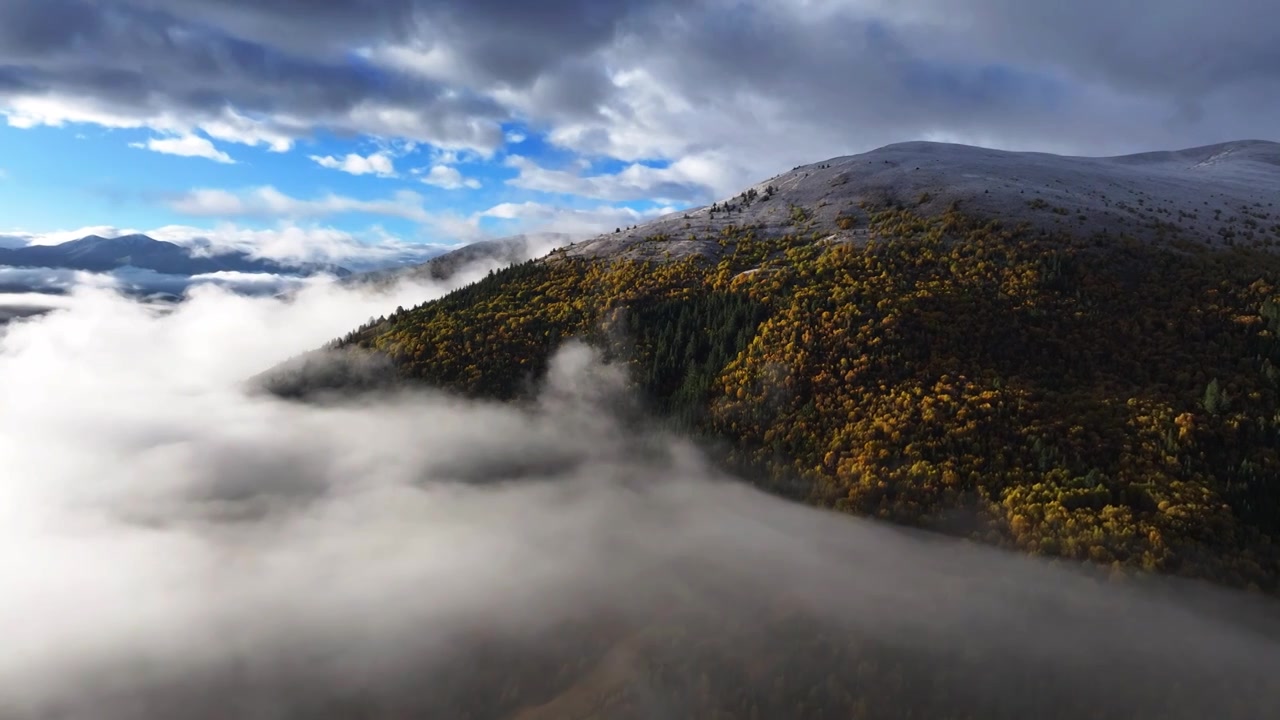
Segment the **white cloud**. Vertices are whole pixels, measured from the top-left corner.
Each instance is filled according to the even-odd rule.
[[[305,121],[287,116],[278,116],[269,121],[250,118],[230,108],[226,108],[217,117],[200,120],[196,125],[211,137],[224,141],[253,146],[264,146],[272,152],[281,153],[289,151],[293,147],[295,139],[306,134],[309,126]]]
[[[37,96],[15,96],[6,99],[0,113],[11,127],[27,129],[39,126],[62,127],[69,124],[91,124],[113,129],[132,129],[149,128],[157,132],[185,137],[200,131],[217,140],[252,146],[263,145],[275,152],[285,152],[293,146],[294,138],[306,132],[307,125],[283,116],[269,121],[252,119],[230,108],[225,108],[215,115],[186,118],[170,113],[129,112],[119,109],[105,107],[88,99],[49,94]]]
[[[209,159],[224,164],[235,164],[234,160],[226,153],[217,149],[209,139],[203,137],[188,134],[174,137],[160,138],[152,138],[144,143],[130,143],[131,147],[148,150],[159,153],[188,157],[196,157]]]
[[[173,118],[161,116],[153,117],[147,120],[125,113],[119,113],[98,107],[94,104],[56,95],[20,95],[7,98],[0,112],[12,128],[27,129],[42,126],[61,127],[70,123],[86,123],[114,129],[150,127],[162,131],[174,131],[177,124]]]
[[[637,224],[677,210],[672,206],[656,206],[642,211],[608,204],[590,208],[573,208],[535,202],[501,203],[481,211],[465,215],[450,211],[427,211],[423,206],[423,196],[411,191],[400,191],[389,199],[365,200],[331,194],[312,199],[295,198],[269,186],[236,192],[219,189],[199,189],[190,191],[171,201],[171,210],[195,217],[283,219],[301,220],[348,214],[368,214],[402,218],[421,224],[436,243],[449,244],[520,233],[553,232],[578,237],[611,231],[616,227]],[[487,219],[502,221],[501,227],[485,229],[481,224]]]
[[[481,187],[481,182],[473,178],[464,178],[460,172],[455,168],[442,165],[435,165],[420,178],[423,183],[445,189],[459,189],[463,188],[476,189]]]
[[[761,650],[811,647],[794,633],[800,627],[819,644],[849,637],[855,651],[881,647],[929,689],[942,677],[957,715],[1017,714],[1058,697],[1094,701],[1117,716],[1144,716],[1146,697],[1196,716],[1263,718],[1279,701],[1272,660],[1272,608],[1251,597],[1174,581],[1146,588],[1114,583],[1002,551],[915,534],[786,502],[721,477],[699,450],[675,438],[619,420],[608,408],[626,396],[621,372],[574,343],[554,357],[538,398],[522,406],[469,402],[425,392],[310,405],[251,395],[244,379],[378,315],[441,295],[446,288],[425,284],[378,295],[312,285],[292,299],[238,297],[205,287],[184,304],[163,309],[130,302],[102,289],[83,289],[62,300],[62,311],[0,333],[0,458],[0,621],[7,651],[0,654],[0,705],[13,720],[66,717],[118,720],[227,716],[207,699],[226,697],[240,716],[376,716],[390,707],[443,718],[490,701],[508,678],[502,672],[457,674],[492,656],[553,675],[587,656],[581,678],[608,669],[610,687],[640,688],[649,709],[681,708],[689,683],[656,681],[648,662],[673,654],[696,670],[753,665],[803,672]],[[1006,677],[1035,677],[1035,686],[1009,700]],[[691,631],[689,639],[639,634],[674,623]],[[524,685],[520,700],[540,702],[551,686]],[[596,653],[560,659],[579,642]]]
[[[326,168],[335,169],[354,175],[362,175],[371,174],[386,178],[395,177],[396,174],[392,157],[386,153],[379,152],[364,156],[357,154],[348,154],[342,158],[330,156],[310,156],[311,160]]]
[[[498,204],[472,216],[471,222],[477,225],[484,218],[504,221],[504,227],[518,228],[518,232],[560,232],[579,237],[612,231],[617,227],[633,225],[676,211],[672,206],[655,207],[641,211],[625,207],[602,205],[592,208],[572,208],[529,201],[517,203],[510,202]]]
[[[433,212],[424,227],[443,244],[465,243],[514,235],[554,235],[556,239],[546,249],[611,231],[618,227],[638,224],[675,211],[671,206],[658,206],[641,211],[625,207],[602,205],[592,208],[574,208],[528,201],[499,203],[486,209],[468,214],[451,211]]]
[[[206,249],[213,254],[234,251],[247,253],[251,256],[289,263],[326,263],[339,265],[355,270],[424,261],[439,252],[439,246],[405,240],[375,226],[362,233],[353,233],[326,226],[282,224],[271,228],[248,228],[226,223],[210,228],[173,225],[150,230],[147,234],[153,238],[191,247]]]
[[[359,49],[359,54],[370,61],[384,67],[398,70],[441,82],[474,84],[483,82],[483,78],[470,67],[465,58],[460,57],[448,44],[441,42],[433,42],[428,48],[417,43],[409,45],[382,45]]]
[[[480,157],[490,157],[504,143],[500,122],[490,118],[447,109],[428,110],[393,105],[369,100],[360,102],[340,113],[302,117],[284,112],[254,118],[228,106],[212,113],[173,110],[160,112],[106,104],[86,97],[51,93],[43,95],[18,95],[6,97],[0,105],[0,113],[11,127],[28,129],[39,126],[59,127],[83,123],[116,129],[150,129],[159,133],[186,135],[201,132],[216,140],[253,146],[264,146],[275,153],[291,150],[298,139],[311,135],[318,129],[331,129],[393,141],[423,142],[442,148],[476,153]]]
[[[46,293],[62,293],[78,285],[92,280],[93,275],[79,271],[55,268],[34,268],[0,266],[0,288],[6,288],[10,291],[19,290],[24,297]],[[0,298],[8,297],[10,293],[0,290]]]
[[[341,124],[373,136],[408,139],[428,143],[441,148],[472,151],[489,158],[502,145],[503,135],[500,123],[488,117],[460,112],[446,112],[430,114],[416,108],[398,106],[372,101],[364,101],[354,106],[342,119]]]
[[[422,207],[423,197],[415,192],[404,190],[396,192],[391,198],[380,200],[365,200],[334,194],[330,194],[308,200],[290,196],[269,185],[240,192],[217,189],[196,189],[183,194],[169,203],[171,210],[191,216],[231,218],[243,217],[266,218],[315,218],[349,214],[367,214],[397,217],[421,223],[429,222],[432,216]]]
[[[652,200],[658,202],[694,202],[707,201],[736,189],[734,176],[723,172],[722,157],[709,152],[685,157],[665,167],[657,168],[635,162],[616,173],[592,176],[564,170],[553,170],[539,166],[535,160],[521,156],[508,156],[506,165],[518,170],[520,174],[506,182],[512,186],[544,192],[566,194],[611,201]]]
[[[106,237],[139,234],[216,254],[235,251],[285,263],[333,263],[355,270],[424,261],[447,246],[514,234],[564,233],[565,242],[644,222],[677,210],[671,206],[657,206],[640,211],[606,204],[588,208],[568,208],[536,202],[501,203],[471,214],[424,211],[418,194],[404,191],[387,200],[365,201],[330,195],[311,200],[292,198],[270,187],[238,192],[210,189],[192,191],[174,201],[174,209],[194,216],[228,218],[226,222],[207,227],[188,225],[170,225],[146,229],[110,226],[91,226],[39,233],[20,230],[0,231],[0,246],[53,245],[91,235]],[[236,224],[231,218],[289,218],[300,220],[349,213],[364,213],[403,217],[421,223],[424,239],[398,237],[376,226],[356,234],[322,225],[283,221],[270,228],[252,228]],[[485,227],[485,220],[500,221],[499,227]]]

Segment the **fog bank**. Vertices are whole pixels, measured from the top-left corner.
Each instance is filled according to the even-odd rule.
[[[1131,716],[1257,718],[1280,707],[1274,603],[1184,583],[1149,590],[1105,584],[1026,558],[788,504],[719,475],[694,446],[636,426],[616,409],[628,400],[623,376],[580,344],[561,349],[535,405],[521,408],[460,400],[426,390],[327,405],[292,403],[246,392],[244,379],[401,304],[410,306],[446,288],[414,285],[376,296],[334,287],[308,287],[291,300],[242,297],[214,287],[194,289],[189,300],[163,314],[102,288],[79,288],[53,313],[0,328],[0,621],[7,651],[0,654],[0,717],[94,719],[364,717],[557,717],[586,691],[627,695],[627,718],[697,715],[701,671],[716,688],[725,667],[743,665],[739,686],[767,688],[782,674],[812,675],[818,685],[837,671],[812,649],[834,643],[896,658],[945,684],[960,710],[1040,717],[1079,705]],[[687,679],[667,677],[661,666],[688,663]]]

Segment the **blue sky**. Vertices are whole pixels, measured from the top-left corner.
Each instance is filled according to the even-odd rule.
[[[505,234],[558,232],[580,237],[723,198],[789,167],[904,141],[928,139],[1021,150],[1097,155],[1188,147],[1244,138],[1274,139],[1280,123],[1280,65],[1273,30],[1280,22],[1280,5],[1244,0],[1161,0],[1010,3],[1006,0],[776,0],[546,0],[537,4],[487,0],[392,0],[372,6],[365,0],[326,0],[302,5],[296,0],[23,0],[0,3],[0,243],[53,242],[81,232],[145,231],[175,242],[193,238],[278,259],[400,259],[430,244],[456,244]]]
[[[269,230],[285,222],[315,222],[360,238],[375,230],[405,241],[449,245],[483,236],[516,233],[527,228],[519,219],[485,215],[491,208],[529,203],[608,216],[602,207],[617,211],[621,223],[629,212],[641,217],[689,203],[661,203],[643,199],[605,203],[570,193],[528,189],[510,184],[521,172],[507,163],[513,156],[551,170],[569,167],[575,172],[613,174],[631,164],[607,157],[588,162],[549,144],[545,138],[516,123],[504,126],[504,145],[487,154],[373,137],[341,138],[321,131],[281,152],[269,147],[220,143],[199,132],[177,135],[141,128],[109,128],[89,123],[68,123],[61,126],[16,127],[0,124],[0,219],[0,230],[38,234],[104,226],[145,231],[170,226],[213,229],[220,222],[233,222],[242,229]],[[182,199],[194,191],[208,190],[249,195],[265,187],[302,202],[317,202],[333,196],[354,201],[347,210],[225,213],[197,211]],[[421,215],[475,219],[475,235],[414,217]],[[201,155],[182,155],[176,146],[150,143],[191,137]],[[372,203],[403,203],[404,213],[391,212]],[[414,199],[399,202],[397,193],[414,193]],[[646,162],[647,166],[662,167],[664,162]]]

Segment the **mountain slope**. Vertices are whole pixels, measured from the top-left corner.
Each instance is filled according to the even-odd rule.
[[[529,390],[562,340],[582,336],[628,366],[650,410],[672,428],[704,438],[726,465],[789,497],[1030,551],[1129,569],[1157,570],[1276,590],[1280,568],[1280,262],[1280,215],[1259,197],[1280,197],[1280,169],[1275,144],[1249,142],[1178,152],[1103,159],[1060,158],[914,143],[798,169],[761,184],[726,212],[718,202],[714,235],[688,228],[689,240],[667,233],[671,225],[711,220],[710,208],[570,246],[345,336],[336,347],[374,353],[390,362],[399,377],[481,397],[516,398]],[[1078,202],[1081,221],[1021,199],[1025,188]],[[896,199],[941,179],[957,182],[911,204]],[[1145,214],[1184,219],[1182,230],[1139,225]],[[1202,209],[1211,200],[1237,212],[1218,221]],[[1117,187],[1143,201],[1108,206]],[[1216,232],[1236,224],[1236,238]]]
[[[21,267],[55,268],[101,272],[107,272],[127,267],[134,267],[172,275],[196,275],[220,272],[264,273],[292,275],[307,275],[325,272],[343,276],[350,274],[345,268],[314,264],[290,266],[264,259],[254,258],[243,252],[208,255],[168,242],[155,240],[145,235],[137,234],[111,238],[92,235],[56,245],[0,249],[0,264]]]
[[[769,180],[729,203],[609,234],[500,271],[462,289],[348,333],[316,366],[317,386],[385,389],[390,382],[423,383],[472,397],[528,399],[558,346],[582,338],[628,369],[633,388],[658,426],[696,438],[718,463],[780,496],[1082,565],[1096,577],[1154,582],[1153,573],[1179,575],[1276,594],[1280,589],[1280,323],[1280,214],[1267,204],[1280,196],[1275,144],[1240,143],[1180,152],[1091,160],[913,143],[806,167]],[[1251,671],[1179,670],[1205,658],[1192,644],[1174,651],[1189,618],[1181,613],[1168,632],[1133,632],[1148,616],[1095,607],[1090,617],[1110,626],[1096,636],[1065,629],[1076,649],[1046,650],[1011,613],[1029,608],[1024,600],[982,603],[993,615],[975,636],[1006,645],[985,661],[967,639],[922,642],[903,624],[868,643],[877,612],[863,608],[842,626],[812,622],[811,608],[786,578],[749,590],[733,587],[720,567],[704,567],[715,601],[687,603],[688,586],[657,602],[634,624],[609,624],[608,613],[584,613],[580,627],[557,630],[550,655],[493,646],[493,659],[467,666],[504,669],[461,676],[448,687],[465,688],[451,714],[500,718],[705,716],[750,717],[1255,717],[1275,685],[1243,679]],[[949,560],[885,559],[885,545],[860,542],[835,554],[910,568],[934,578],[958,570]],[[942,617],[973,589],[951,596],[910,593],[908,622],[965,625]],[[1046,617],[1065,618],[1063,596],[1049,585],[989,576],[972,587],[1047,593]],[[821,597],[842,608],[879,594],[892,571],[870,588],[841,586],[839,573],[821,585]],[[1138,666],[1118,658],[1172,639],[1172,645]],[[284,393],[305,397],[306,371],[285,378]],[[1036,659],[996,667],[1025,647],[1036,647]],[[1276,631],[1249,627],[1247,636],[1272,644]],[[1076,683],[1067,667],[1098,671]],[[805,532],[793,526],[770,542]],[[965,546],[939,543],[940,554]]]

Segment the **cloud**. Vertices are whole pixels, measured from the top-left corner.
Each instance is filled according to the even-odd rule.
[[[587,156],[608,156],[626,160],[703,158],[714,166],[712,186],[719,197],[796,164],[866,150],[892,142],[937,137],[1008,148],[1083,154],[1107,154],[1196,145],[1246,137],[1272,137],[1280,111],[1280,64],[1262,33],[1252,28],[1226,28],[1241,16],[1263,23],[1280,21],[1272,8],[1247,0],[1236,1],[1228,12],[1190,1],[1169,6],[1151,2],[1091,8],[1089,14],[1073,17],[1043,4],[985,0],[906,7],[882,2],[707,2],[686,4],[663,20],[638,16],[614,42],[565,59],[563,72],[543,74],[534,85],[494,87],[494,97],[546,126],[552,142]],[[571,111],[559,88],[587,70],[573,58],[589,57],[598,74],[587,108]],[[1207,57],[1204,67],[1177,73],[1197,57]],[[1216,52],[1237,37],[1242,41],[1238,52]]]
[[[13,267],[0,265],[0,295],[36,293],[59,294],[68,291],[81,282],[92,282],[93,276],[88,273],[66,269]]]
[[[446,189],[459,189],[463,188],[476,189],[481,187],[480,181],[473,178],[464,178],[460,172],[455,168],[444,165],[435,165],[420,178],[423,183]]]
[[[153,238],[204,250],[212,254],[243,252],[255,257],[293,264],[304,263],[336,264],[356,271],[424,261],[442,251],[439,246],[404,239],[375,226],[361,233],[354,233],[322,225],[298,225],[285,223],[269,228],[247,228],[231,223],[223,223],[210,228],[176,225],[164,226],[147,232]]]
[[[335,26],[298,18],[294,7],[267,4],[254,9],[227,10],[209,2],[152,3],[141,0],[104,5],[83,0],[52,0],[48,2],[8,4],[0,10],[0,63],[8,82],[0,82],[0,107],[17,128],[86,121],[111,127],[147,127],[166,132],[188,133],[199,130],[224,141],[270,142],[276,149],[317,131],[400,136],[448,147],[465,147],[490,152],[501,144],[504,110],[485,98],[419,79],[359,66],[350,61],[359,45],[395,32],[397,23],[411,24],[414,9],[407,2],[370,13],[383,19]],[[260,29],[288,25],[298,38],[283,38]]]
[[[395,177],[394,161],[388,154],[379,152],[366,156],[355,154],[349,154],[342,158],[336,158],[332,156],[310,156],[310,159],[323,167],[340,170],[349,174],[356,175],[374,174],[380,177]]]
[[[1256,718],[1280,703],[1271,673],[1274,642],[1250,628],[1274,607],[1184,582],[1148,589],[1107,584],[1024,557],[915,534],[782,502],[717,474],[696,448],[646,427],[633,413],[619,370],[572,344],[555,357],[537,399],[521,407],[471,402],[423,391],[306,406],[247,393],[243,379],[395,306],[438,296],[445,288],[416,285],[380,295],[309,286],[291,300],[238,297],[206,287],[184,304],[162,308],[134,303],[101,289],[80,289],[57,312],[0,333],[0,453],[7,466],[0,484],[0,626],[6,628],[6,652],[0,655],[0,704],[7,718],[92,717],[103,720],[283,716],[457,716],[462,708],[533,708],[588,677],[631,698],[642,715],[697,716],[700,701],[719,692],[717,668],[847,684],[846,665],[876,673],[878,653],[901,662],[895,681],[910,698],[946,691],[948,712],[978,716],[1082,716],[1081,705],[1119,716]],[[742,683],[731,673],[732,696],[771,697],[772,683]],[[846,644],[851,656],[808,652]],[[706,675],[705,693],[682,681]],[[520,695],[502,694],[519,677]]]
[[[70,299],[63,295],[50,292],[29,292],[23,289],[25,286],[12,286],[6,277],[8,268],[0,268],[0,335],[4,334],[4,329],[8,324],[43,315],[58,309],[70,307]]]
[[[286,118],[270,121],[251,119],[227,107],[204,115],[197,120],[186,119],[167,112],[152,114],[137,114],[125,109],[113,109],[83,98],[66,98],[53,94],[35,96],[20,95],[7,98],[0,109],[10,127],[25,129],[41,126],[61,127],[68,124],[92,124],[112,129],[149,128],[158,132],[186,135],[198,130],[217,140],[253,146],[264,146],[274,152],[286,152],[292,148],[296,138],[306,133],[306,125],[293,124]]]
[[[182,296],[195,288],[212,285],[240,294],[272,294],[305,286],[332,282],[332,277],[321,275],[305,278],[267,273],[219,272],[192,276],[159,273],[152,270],[128,267],[102,273],[53,268],[0,267],[0,304],[15,304],[60,307],[69,303],[30,303],[19,299],[34,297],[58,297],[82,288],[106,289],[133,296],[148,296],[158,294]],[[0,313],[0,324],[7,320],[6,313]]]
[[[209,136],[220,140],[252,146],[263,146],[272,152],[281,153],[289,151],[293,147],[294,139],[306,132],[306,123],[296,119],[282,118],[272,121],[255,120],[240,114],[233,109],[224,108],[220,113],[202,118],[197,124]]]
[[[74,229],[36,233],[18,231],[0,232],[0,247],[21,247],[29,245],[54,245],[92,235],[107,237],[141,234],[213,255],[235,252],[292,265],[307,263],[334,264],[357,270],[425,261],[441,251],[441,247],[398,237],[375,225],[362,232],[351,232],[317,224],[300,225],[283,222],[268,228],[251,228],[227,222],[208,227],[185,225],[169,225],[147,229],[107,226],[91,226]]]
[[[398,191],[390,199],[366,200],[331,194],[312,199],[295,198],[269,186],[236,192],[220,189],[196,189],[173,198],[169,203],[170,210],[194,217],[209,217],[232,221],[236,219],[284,219],[295,221],[354,214],[377,215],[402,218],[418,223],[440,243],[449,244],[522,233],[556,232],[579,238],[608,231],[620,226],[637,224],[677,210],[671,206],[654,206],[641,210],[623,206],[601,205],[590,208],[575,208],[531,201],[499,203],[487,209],[468,214],[446,211],[426,211],[422,196],[411,191]],[[500,221],[500,228],[486,228],[481,226],[487,220]],[[174,236],[186,235],[180,229]]]
[[[197,157],[209,159],[224,164],[235,164],[234,160],[226,153],[217,149],[209,139],[193,135],[183,135],[178,137],[160,138],[151,138],[145,143],[130,143],[131,147],[150,150],[155,152],[186,157]]]
[[[506,222],[524,232],[555,231],[580,237],[611,231],[617,227],[638,224],[675,211],[673,207],[663,206],[640,210],[627,207],[603,205],[592,208],[569,208],[557,205],[527,201],[518,203],[511,202],[498,204],[472,216],[470,220],[474,225],[487,218]]]
[[[517,176],[507,181],[512,186],[544,192],[573,195],[616,202],[642,200],[670,203],[704,203],[729,190],[722,177],[701,158],[690,156],[661,169],[634,162],[616,173],[587,176],[563,170],[553,170],[542,167],[530,158],[514,155],[507,158],[506,165],[520,171]]]
[[[292,197],[270,186],[236,192],[220,189],[196,189],[180,195],[170,201],[169,207],[176,212],[195,217],[240,218],[281,218],[306,219],[353,214],[367,214],[401,218],[422,223],[428,222],[432,218],[422,206],[423,199],[419,194],[406,190],[398,191],[391,198],[382,200],[365,200],[334,194],[330,194],[309,200]]]

